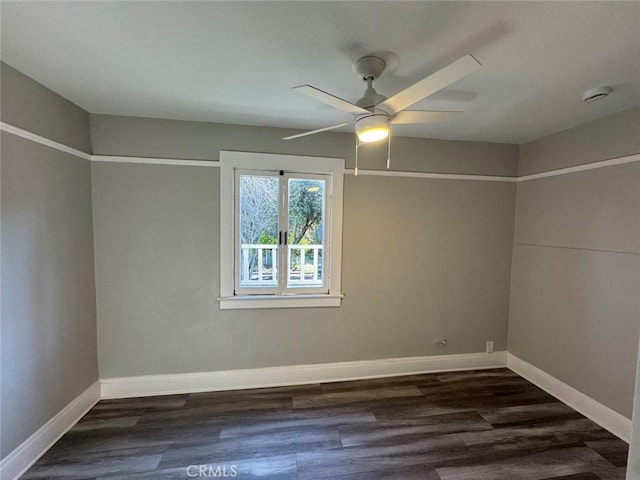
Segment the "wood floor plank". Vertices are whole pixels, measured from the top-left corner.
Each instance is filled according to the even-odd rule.
[[[493,425],[533,423],[537,421],[546,421],[556,418],[576,418],[577,412],[566,405],[558,401],[549,403],[545,403],[486,409],[480,409],[478,412],[485,420]]]
[[[301,396],[293,396],[293,403],[294,408],[305,408],[321,406],[343,405],[352,403],[367,402],[380,402],[387,399],[400,398],[423,397],[423,393],[414,385],[412,386],[383,388],[360,390],[351,390],[336,392],[325,393],[317,395]]]
[[[628,445],[620,439],[614,438],[609,438],[607,439],[584,441],[585,445],[589,447],[611,463],[616,467],[627,467],[628,451]]]
[[[599,480],[599,478],[596,474],[589,472],[585,473],[566,475],[559,477],[554,477],[548,480]]]
[[[274,433],[258,434],[249,436],[225,438],[207,444],[170,447],[164,454],[159,468],[170,468],[182,466],[186,463],[190,464],[223,463],[228,463],[233,459],[248,459],[287,454],[293,454],[303,451],[324,451],[329,449],[341,447],[339,435],[336,429],[318,428],[307,428],[309,429],[287,431]]]
[[[96,480],[182,480],[190,478],[238,478],[244,480],[297,480],[296,455],[282,455],[280,456],[262,457],[253,459],[233,460],[223,463],[212,463],[188,465],[172,468],[155,470],[137,474],[123,476],[119,475],[100,477]]]
[[[450,414],[476,411],[480,408],[487,408],[492,405],[496,405],[492,395],[478,395],[468,398],[462,398],[452,395],[443,398],[439,397],[435,400],[422,398],[413,398],[405,399],[401,402],[388,402],[381,404],[372,406],[372,410],[375,416],[380,420],[396,420],[406,418],[411,418]]]
[[[289,430],[298,430],[311,427],[323,427],[368,424],[378,422],[371,411],[361,409],[342,412],[338,409],[334,409],[334,411],[318,412],[314,410],[315,414],[308,414],[303,410],[298,410],[288,413],[286,417],[278,419],[260,421],[255,419],[235,422],[231,421],[221,429],[220,438],[225,438],[250,435],[274,433]]]
[[[600,431],[601,428],[588,419],[582,418],[577,419],[557,421],[514,427],[495,428],[489,431],[471,432],[463,432],[459,434],[467,446],[525,442],[532,439],[553,437],[557,433],[575,433],[595,431]]]
[[[600,480],[626,480],[626,467],[619,467],[614,469],[609,469],[595,472],[597,476]]]
[[[211,420],[217,417],[255,413],[277,410],[288,410],[292,408],[292,402],[291,397],[286,397],[262,399],[240,399],[234,400],[230,398],[224,401],[213,401],[203,404],[186,408],[160,412],[152,412],[144,414],[140,420],[140,424],[154,422],[166,424],[170,420],[175,420],[176,422],[189,421],[200,421]]]
[[[150,448],[122,450],[111,452],[101,452],[85,453],[74,456],[68,456],[61,462],[58,458],[54,461],[46,458],[40,460],[21,478],[25,480],[52,479],[62,478],[67,479],[78,479],[95,478],[101,476],[119,474],[128,474],[153,470],[157,468],[162,458],[163,448]]]
[[[312,384],[308,385],[300,385],[277,387],[272,387],[260,389],[232,390],[208,392],[194,393],[189,394],[186,402],[189,407],[200,405],[209,405],[213,403],[244,402],[284,399],[290,398],[295,395],[299,396],[323,394],[323,390],[320,384]]]
[[[441,383],[435,374],[422,374],[418,375],[414,375],[376,378],[350,381],[344,381],[320,384],[323,392],[353,391],[354,389],[363,390],[409,386],[419,386],[436,385]]]
[[[221,426],[217,423],[202,422],[198,424],[191,424],[167,427],[155,424],[138,425],[132,428],[122,428],[109,430],[105,429],[94,431],[81,431],[71,430],[48,452],[47,457],[63,458],[71,454],[149,447],[173,445],[177,443],[210,443],[218,439]]]
[[[147,411],[164,410],[184,407],[188,397],[186,394],[178,395],[171,395],[147,397],[127,398],[102,400],[90,411],[94,413],[104,411],[127,410],[127,411],[140,409]]]
[[[585,447],[576,447],[551,450],[540,453],[513,458],[501,459],[476,465],[466,465],[462,467],[448,467],[438,468],[437,472],[442,480],[484,480],[489,479],[494,480],[540,480],[580,473],[588,473],[598,469],[606,469],[612,467],[609,463],[592,450]]]
[[[348,447],[320,452],[307,452],[297,454],[298,466],[298,476],[300,480],[311,480],[319,478],[349,474],[363,473],[422,464],[428,465],[456,452],[461,455],[465,450],[464,444],[457,434],[450,434],[422,439],[415,439],[398,444],[381,446]]]
[[[86,419],[77,423],[72,429],[72,430],[76,432],[101,429],[107,429],[131,427],[135,425],[140,420],[141,416],[114,416]]]
[[[343,446],[370,445],[389,445],[409,441],[414,438],[422,438],[432,435],[439,435],[451,433],[492,430],[494,428],[475,412],[466,412],[458,414],[420,417],[412,419],[379,421],[374,423],[351,425],[340,427],[340,436]]]
[[[324,478],[332,478],[336,480],[424,480],[441,480],[437,473],[432,467],[425,465],[411,465],[404,467],[399,467],[391,469],[385,469],[369,471],[364,473],[359,473],[342,475],[335,477],[321,477]]]
[[[503,379],[522,379],[516,373],[506,368],[493,368],[495,369],[460,371],[435,374],[439,381],[444,382],[450,382],[481,381],[484,379],[490,379],[499,381]]]

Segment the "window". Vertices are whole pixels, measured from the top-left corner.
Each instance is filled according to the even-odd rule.
[[[328,293],[325,271],[324,259],[330,255],[329,248],[324,241],[325,221],[327,216],[326,201],[327,186],[330,182],[330,176],[310,175],[280,172],[263,172],[235,170],[235,205],[239,205],[234,214],[238,231],[235,244],[235,293],[242,294]]]
[[[261,154],[223,151],[220,156],[221,170],[221,308],[271,308],[317,306],[339,306],[341,298],[340,287],[342,196],[344,160],[327,158]]]

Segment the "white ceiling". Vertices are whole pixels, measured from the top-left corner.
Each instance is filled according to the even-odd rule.
[[[2,2],[1,9],[1,59],[91,112],[97,113],[311,129],[349,120],[349,115],[332,109],[292,91],[290,87],[308,83],[353,102],[361,96],[365,87],[352,70],[352,63],[362,55],[382,51],[391,65],[375,85],[379,92],[389,96],[465,54],[474,54],[484,68],[411,108],[465,110],[464,116],[448,124],[393,127],[398,135],[463,140],[522,143],[640,104],[640,2],[279,2]],[[613,94],[601,101],[586,105],[580,100],[583,90],[602,85],[614,86]]]

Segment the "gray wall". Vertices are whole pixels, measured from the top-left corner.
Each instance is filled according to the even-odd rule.
[[[89,114],[81,108],[23,74],[4,62],[0,62],[2,75],[2,116],[4,121],[20,128],[85,152],[90,152],[89,119]]]
[[[354,168],[354,135],[328,132],[290,141],[281,141],[282,137],[300,132],[288,129],[269,128],[130,117],[123,117],[91,114],[91,131],[92,147],[95,154],[207,160],[218,160],[219,150],[230,150],[346,158],[348,168]],[[517,175],[518,145],[411,138],[395,138],[392,144],[392,169],[404,171],[418,171],[511,176]],[[386,169],[387,145],[383,143],[363,146],[360,151],[359,165],[361,169]]]
[[[567,130],[536,140],[520,146],[519,171],[520,176],[588,163],[640,153],[640,106]]]
[[[0,374],[1,396],[1,453],[4,457],[98,379],[90,169],[89,162],[4,132],[1,139],[1,273],[3,281],[1,308],[1,367]],[[1,64],[1,85],[2,121],[85,150],[89,144],[88,114],[5,64]]]
[[[343,290],[346,295],[341,308],[220,311],[216,299],[219,294],[219,170],[207,167],[171,166],[95,163],[92,167],[100,369],[103,378],[134,375],[189,372],[408,356],[482,352],[486,341],[494,340],[496,350],[505,350],[515,193],[514,183],[355,176],[345,178],[343,262]],[[216,159],[220,149],[292,153],[347,157],[350,164],[353,136],[333,133],[297,142],[281,142],[284,130],[98,116],[91,117],[94,154]],[[409,139],[395,139],[394,168],[508,175],[516,171],[517,148],[513,146]],[[377,160],[362,161],[361,168],[383,166],[384,151]],[[450,340],[447,349],[433,343],[444,335]]]
[[[508,348],[510,352],[529,362],[627,417],[631,417],[638,347],[640,298],[640,162],[527,181],[518,183],[515,237],[512,272]],[[521,173],[525,174],[632,154],[640,152],[640,133],[639,108],[520,146]]]
[[[634,403],[633,412],[632,442],[630,446],[626,478],[628,480],[637,480],[640,476],[640,358],[638,358],[636,377],[635,399]]]

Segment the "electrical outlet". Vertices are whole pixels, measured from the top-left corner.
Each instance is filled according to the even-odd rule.
[[[494,343],[493,341],[489,341],[487,342],[486,343],[486,353],[493,353],[494,349]]]

